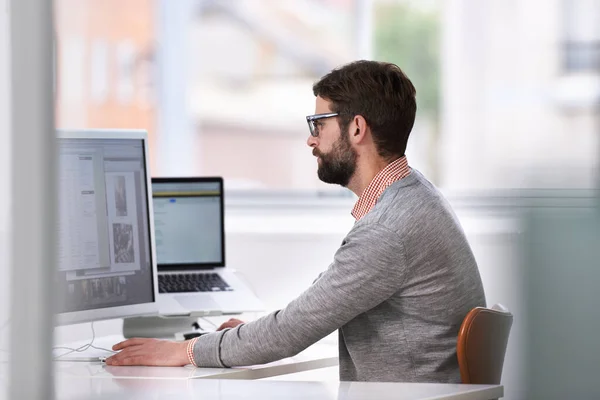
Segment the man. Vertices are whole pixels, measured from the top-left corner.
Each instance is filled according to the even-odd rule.
[[[179,366],[190,363],[204,367],[226,367],[260,364],[294,355],[337,329],[339,333],[339,356],[340,380],[348,381],[460,382],[456,351],[457,334],[463,318],[473,307],[485,305],[484,293],[476,262],[459,223],[441,194],[417,171],[409,167],[404,153],[416,114],[415,89],[410,81],[396,65],[371,61],[358,61],[332,71],[315,84],[316,114],[307,118],[311,134],[307,142],[317,159],[319,178],[324,182],[341,185],[353,191],[359,198],[352,212],[356,222],[336,253],[333,262],[305,292],[283,309],[250,323],[232,320],[216,332],[182,343],[149,339],[131,339],[113,346],[122,351],[107,360],[108,365],[160,365]]]

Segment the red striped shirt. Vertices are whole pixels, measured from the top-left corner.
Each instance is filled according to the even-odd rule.
[[[194,354],[193,352],[195,343],[196,343],[199,338],[200,337],[197,337],[189,341],[187,347],[187,351],[186,351],[189,363],[195,367],[197,367],[197,365],[194,358]]]
[[[375,205],[385,189],[395,182],[404,178],[410,174],[411,170],[407,162],[406,156],[403,156],[389,164],[376,175],[361,195],[355,205],[351,213],[354,218],[358,221],[368,213]]]

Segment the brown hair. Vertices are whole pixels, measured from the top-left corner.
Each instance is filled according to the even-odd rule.
[[[387,159],[404,155],[406,149],[408,138],[414,124],[416,110],[415,89],[412,83],[397,65],[391,63],[361,60],[336,68],[324,76],[313,85],[313,94],[332,102],[332,112],[338,112],[340,125],[343,134],[355,115],[360,115],[364,117],[373,134],[373,138],[379,155]]]

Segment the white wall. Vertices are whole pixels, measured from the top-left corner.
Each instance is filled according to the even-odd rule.
[[[443,2],[442,61],[442,92],[441,145],[442,185],[454,189],[480,189],[538,187],[595,187],[597,171],[599,138],[594,123],[593,98],[597,98],[600,80],[596,77],[562,71],[562,56],[564,5],[569,2],[557,0],[448,0]]]

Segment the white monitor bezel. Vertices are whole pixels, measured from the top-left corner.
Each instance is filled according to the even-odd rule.
[[[58,313],[55,314],[55,326],[61,325],[74,324],[94,321],[139,316],[158,315],[159,311],[158,302],[158,282],[155,247],[153,203],[151,189],[151,177],[148,144],[148,133],[144,130],[120,129],[84,129],[80,130],[57,130],[57,139],[135,139],[143,141],[144,155],[146,174],[146,191],[148,210],[150,237],[150,250],[152,262],[151,268],[152,274],[154,301],[147,303],[115,307],[111,307],[82,311]]]

